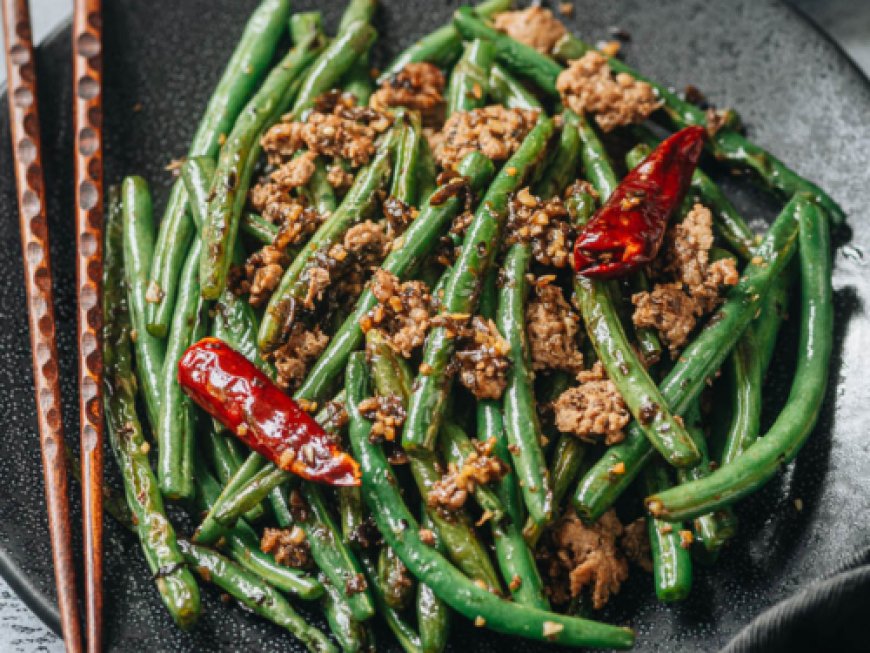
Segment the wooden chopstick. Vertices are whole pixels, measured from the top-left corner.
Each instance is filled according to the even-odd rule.
[[[103,173],[102,136],[102,31],[101,0],[75,0],[72,27],[73,51],[73,79],[75,202],[77,245],[77,274],[81,479],[84,534],[85,620],[87,651],[98,653],[102,648],[103,571],[103,428],[101,328],[102,324],[101,289],[103,253]]]
[[[3,0],[2,8],[6,50],[10,128],[14,155],[21,238],[27,297],[38,425],[43,464],[49,528],[62,630],[67,652],[79,653],[82,649],[76,594],[75,576],[71,547],[67,473],[64,446],[55,327],[46,206],[37,103],[36,70],[27,0]]]

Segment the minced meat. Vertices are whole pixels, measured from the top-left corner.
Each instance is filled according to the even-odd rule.
[[[315,163],[317,156],[315,153],[308,151],[296,156],[281,164],[275,171],[270,174],[270,179],[282,189],[289,190],[303,186],[308,183],[315,171],[316,167]]]
[[[375,272],[372,278],[371,289],[379,303],[365,316],[360,326],[364,332],[376,327],[385,337],[392,349],[406,358],[410,358],[415,350],[422,346],[431,323],[432,311],[432,299],[426,284],[421,281],[400,282],[396,276],[379,268]]]
[[[407,64],[399,71],[384,81],[380,87],[370,98],[370,106],[379,111],[385,111],[390,108],[400,106],[419,111],[425,126],[439,126],[443,120],[445,104],[443,93],[446,82],[444,75],[439,68],[428,62],[413,62]]]
[[[459,469],[453,464],[449,465],[447,473],[438,481],[434,483],[426,498],[428,506],[450,512],[459,510],[464,506],[469,494],[479,485],[486,485],[500,480],[508,471],[507,465],[493,454],[495,439],[491,438],[483,443],[473,439],[475,451],[469,454]]]
[[[508,356],[510,349],[508,342],[501,336],[492,320],[486,320],[476,315],[469,324],[460,329],[455,358],[460,382],[477,398],[500,399],[507,384],[507,373],[510,363]]]
[[[289,259],[283,250],[272,245],[266,245],[249,257],[243,266],[231,268],[228,280],[229,287],[238,296],[249,294],[249,303],[254,306],[258,306],[268,301],[273,291],[279,283]]]
[[[378,395],[365,399],[358,404],[358,409],[363,416],[372,422],[370,433],[371,442],[379,443],[385,440],[390,442],[395,441],[398,430],[404,423],[406,416],[406,412],[401,398],[396,395],[382,396]]]
[[[310,547],[303,530],[298,525],[287,529],[265,528],[260,544],[260,549],[265,553],[274,555],[276,563],[297,568],[309,568],[312,564],[312,559],[310,553]]]
[[[311,329],[306,328],[302,323],[297,321],[292,325],[287,342],[275,350],[270,356],[275,365],[277,372],[277,383],[283,390],[294,390],[300,385],[306,374],[309,367],[320,355],[328,344],[329,337],[321,331],[319,326],[315,326]]]
[[[573,231],[568,222],[568,212],[561,198],[555,197],[545,201],[531,194],[528,188],[523,188],[514,195],[509,204],[509,211],[506,230],[506,244],[522,242],[531,244],[534,257],[542,265],[560,268],[569,266],[572,251]]]
[[[590,590],[593,609],[602,609],[611,596],[618,593],[622,584],[628,577],[628,563],[616,543],[623,532],[623,526],[612,509],[605,513],[595,524],[586,525],[577,516],[572,508],[552,527],[552,543],[554,551],[550,558],[547,573],[549,577],[551,597],[555,603],[566,603],[569,597],[577,597],[587,586]]]
[[[528,305],[526,311],[526,330],[529,341],[532,364],[533,369],[537,371],[550,369],[563,370],[577,375],[582,369],[584,357],[578,348],[580,318],[565,299],[560,286],[548,283],[535,283],[535,296]]]
[[[340,191],[344,191],[350,188],[354,180],[354,175],[349,171],[345,170],[343,166],[337,163],[330,166],[327,171],[326,179],[330,186],[336,190]]]
[[[503,32],[518,41],[534,48],[544,54],[550,54],[558,41],[565,35],[567,31],[563,23],[554,16],[551,10],[535,5],[523,10],[503,12],[496,15],[493,22],[496,29]]]
[[[715,309],[722,302],[722,290],[737,283],[739,276],[734,260],[726,258],[710,262],[710,250],[713,246],[712,215],[708,208],[696,203],[683,220],[668,231],[663,247],[663,254],[657,267],[657,282],[651,291],[637,293],[631,298],[635,308],[633,319],[635,326],[656,328],[673,355],[680,350],[695,327],[698,319]]]
[[[608,64],[607,58],[598,51],[589,51],[580,58],[570,62],[568,68],[559,74],[556,85],[564,104],[577,113],[588,112],[595,115],[595,120],[602,130],[607,132],[619,126],[642,122],[661,105],[652,87],[648,83],[637,80],[627,73],[623,72],[613,75]]]
[[[613,382],[607,378],[602,364],[598,360],[591,370],[578,373],[580,385],[569,389],[562,393],[554,403],[555,420],[558,430],[565,433],[571,433],[585,440],[594,441],[599,438],[603,438],[606,445],[611,445],[622,441],[625,437],[622,429],[629,423],[631,416],[620,393]]]
[[[369,107],[355,107],[353,96],[329,94],[308,115],[304,122],[283,120],[272,127],[261,137],[261,144],[270,164],[278,166],[291,159],[297,151],[306,149],[312,154],[346,159],[354,168],[368,163],[375,152],[375,139],[390,126],[392,118]]]
[[[510,157],[518,148],[522,141],[537,121],[538,112],[534,110],[508,109],[500,105],[494,105],[466,112],[456,112],[448,118],[442,131],[442,137],[434,152],[438,163],[444,168],[455,168],[466,155],[474,151],[479,151],[495,162],[501,162]]]
[[[652,573],[653,567],[649,537],[649,533],[646,518],[641,517],[625,526],[623,534],[620,540],[620,547],[629,561],[638,566],[648,573]]]

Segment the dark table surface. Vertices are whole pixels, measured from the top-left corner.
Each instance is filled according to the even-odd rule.
[[[870,76],[870,3],[857,0],[785,0],[813,20],[834,38],[865,72]],[[62,641],[44,625],[21,601],[0,577],[0,651],[11,653],[33,653],[37,652],[58,653],[64,651]],[[68,21],[71,11],[71,0],[31,0],[31,12],[35,38],[38,43],[49,35],[60,25]],[[0,68],[0,85],[5,84],[5,65]],[[3,37],[0,33],[0,50],[2,50]]]

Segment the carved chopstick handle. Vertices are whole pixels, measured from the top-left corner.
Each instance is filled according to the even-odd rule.
[[[101,0],[75,0],[72,27],[73,51],[73,82],[75,205],[76,221],[80,429],[82,497],[83,512],[86,627],[87,650],[91,653],[97,653],[102,650],[103,566],[103,405],[102,401],[103,375],[101,336],[102,325],[101,288],[103,261],[103,163],[102,140],[102,31]]]
[[[39,435],[43,464],[49,528],[62,629],[67,651],[78,652],[82,650],[73,561],[71,552],[67,473],[64,449],[52,289],[52,278],[49,260],[49,245],[37,104],[36,73],[27,0],[3,0],[3,24],[5,35],[11,136],[14,155],[21,237],[29,319]]]

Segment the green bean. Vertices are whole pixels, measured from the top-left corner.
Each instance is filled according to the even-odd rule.
[[[371,21],[377,8],[377,4],[376,0],[350,0],[342,15],[337,32],[340,35],[348,31],[355,22],[360,21],[367,23]]]
[[[581,144],[577,126],[576,114],[566,113],[563,117],[563,122],[558,141],[548,161],[540,179],[535,186],[535,194],[545,200],[559,196],[577,178],[580,159]]]
[[[260,550],[258,538],[254,530],[242,519],[227,534],[225,544],[230,555],[240,566],[253,573],[283,592],[291,593],[305,600],[313,600],[323,596],[324,588],[320,582],[303,571],[282,565],[276,562],[273,556]],[[197,460],[195,468],[196,496],[198,507],[202,510],[209,510],[220,494],[221,486],[208,471],[201,460]]]
[[[253,612],[288,630],[295,637],[311,652],[332,652],[337,650],[327,637],[319,630],[308,624],[272,586],[222,555],[204,547],[181,541],[180,546],[188,563],[195,568],[202,579],[212,583],[235,598]]]
[[[489,72],[495,61],[495,48],[491,41],[475,39],[465,44],[463,53],[456,65],[452,69],[447,89],[446,101],[447,107],[446,112],[448,117],[456,112],[468,111],[485,106]]]
[[[466,459],[476,450],[468,436],[457,423],[446,421],[442,426],[440,441],[443,458],[449,464],[455,465],[457,469],[462,468]],[[493,522],[500,522],[505,515],[504,508],[496,492],[486,485],[476,484],[473,493],[476,501],[481,509]]]
[[[454,13],[453,24],[465,40],[480,39],[488,39],[495,45],[497,60],[508,69],[521,77],[528,78],[546,93],[554,97],[560,96],[556,90],[556,79],[563,68],[549,57],[489,26],[468,7],[462,7]]]
[[[634,640],[631,630],[548,612],[502,600],[468,579],[433,548],[420,541],[418,524],[402,500],[396,479],[382,451],[369,441],[370,424],[359,412],[356,405],[368,395],[365,357],[360,352],[350,357],[346,382],[350,420],[350,438],[355,458],[359,461],[362,469],[364,497],[387,544],[392,547],[419,582],[427,584],[439,598],[461,614],[496,631],[566,645],[629,648]]]
[[[536,523],[543,524],[553,518],[552,490],[545,458],[541,444],[542,434],[535,400],[529,347],[525,327],[525,306],[528,288],[526,277],[532,256],[530,244],[519,243],[510,247],[505,258],[503,270],[503,280],[499,294],[496,324],[510,346],[509,358],[511,363],[507,376],[507,384],[503,397],[504,426],[510,453],[530,519]]]
[[[288,0],[264,0],[251,16],[237,45],[210,100],[189,148],[188,157],[201,156],[216,157],[220,148],[221,139],[227,136],[246,102],[257,87],[271,62],[278,43],[283,34],[290,9]],[[149,305],[146,319],[149,332],[161,338],[167,333],[173,312],[180,273],[194,232],[194,226],[188,213],[186,192],[182,183],[176,182],[172,187],[160,227],[153,259],[150,263]]]
[[[481,284],[495,255],[506,214],[509,195],[523,186],[544,158],[547,144],[554,128],[552,120],[541,115],[537,124],[526,137],[516,152],[505,164],[483,198],[466,233],[463,247],[445,287],[441,311],[447,314],[470,314],[474,312]],[[427,336],[423,359],[427,373],[418,375],[409,407],[401,444],[408,450],[433,450],[452,382],[446,371],[456,345],[445,327],[435,327]]]
[[[196,320],[207,308],[200,295],[199,278],[199,261],[201,246],[200,238],[195,238],[180,277],[175,310],[168,335],[160,386],[161,400],[156,432],[158,447],[157,471],[160,488],[165,497],[172,499],[185,499],[193,496],[193,468],[192,453],[194,433],[190,431],[185,415],[192,407],[191,401],[181,388],[177,378],[177,364],[184,352],[193,343],[193,328]]]
[[[418,196],[423,203],[437,187],[438,168],[428,140],[425,135],[420,141],[420,148],[418,154],[417,176]]]
[[[404,122],[397,148],[390,190],[390,196],[409,206],[416,206],[418,202],[417,168],[420,148],[420,142],[424,139],[420,115],[417,111],[403,112],[397,112],[396,119]]]
[[[673,524],[647,515],[647,522],[653,569],[654,584],[657,597],[660,601],[669,603],[685,599],[690,592],[692,584],[692,560],[688,548],[683,545],[683,537],[680,532],[683,525]],[[644,474],[645,486],[648,494],[655,493],[671,486],[666,467],[656,461],[646,467]]]
[[[376,576],[377,580],[375,592],[380,594],[387,606],[395,610],[401,611],[409,605],[411,596],[414,592],[414,585],[405,583],[406,573],[404,566],[389,547],[381,547],[377,562]]]
[[[290,114],[296,119],[303,118],[305,113],[313,106],[317,97],[335,87],[343,76],[361,56],[367,53],[377,36],[375,29],[365,20],[357,20],[343,27],[342,32],[331,42],[313,64],[305,76]]]
[[[376,613],[371,593],[365,588],[358,590],[349,588],[350,582],[363,571],[358,559],[343,540],[325,504],[320,488],[312,483],[301,483],[301,490],[306,506],[299,516],[298,523],[304,531],[313,557],[316,564],[339,591],[349,606],[354,619],[364,622]]]
[[[450,625],[450,614],[449,609],[443,601],[437,597],[431,589],[424,583],[418,581],[416,604],[417,624],[422,650],[426,653],[440,653],[446,646],[449,635]],[[435,532],[435,527],[424,508],[421,515],[421,526]],[[445,555],[445,549],[436,532],[435,536],[436,540],[435,547],[441,555]]]
[[[279,227],[269,222],[257,214],[250,213],[243,214],[240,226],[241,231],[263,245],[268,245],[272,244],[279,231]]]
[[[158,591],[173,620],[181,627],[188,628],[196,621],[200,611],[200,598],[196,582],[185,565],[177,544],[175,531],[165,512],[162,497],[148,459],[148,449],[136,411],[136,379],[132,370],[131,340],[132,328],[124,288],[125,222],[117,197],[111,196],[106,229],[103,305],[104,317],[103,345],[104,375],[104,403],[109,440],[122,475],[126,497],[145,558],[156,580]]]
[[[460,55],[462,50],[462,38],[452,24],[448,24],[434,31],[417,41],[397,56],[384,70],[377,81],[381,84],[402,70],[407,64],[417,62],[427,62],[432,63],[441,68],[450,68]],[[509,10],[513,4],[513,0],[485,0],[474,7],[473,11],[479,16],[488,17],[501,12]]]
[[[691,181],[691,194],[713,212],[715,230],[742,259],[747,260],[752,256],[751,251],[755,244],[755,236],[740,214],[716,183],[699,168],[696,168]],[[626,157],[627,165],[633,169],[660,141],[650,130],[639,125],[632,130],[644,142],[632,149]]]
[[[737,526],[737,517],[730,508],[698,516],[693,523],[693,529],[695,536],[695,541],[708,559],[715,558],[725,542],[736,534]],[[678,469],[677,474],[679,482],[684,483],[707,476],[711,472],[712,468],[702,424],[699,402],[695,400],[690,406],[684,417],[688,431],[693,438],[702,455],[700,463],[692,468]]]
[[[315,170],[311,178],[302,191],[309,202],[320,214],[326,216],[332,213],[336,208],[337,202],[334,189],[327,179],[328,172],[324,161],[321,156],[315,162]]]
[[[342,81],[343,92],[354,96],[357,106],[367,106],[370,98],[374,91],[374,87],[371,75],[370,61],[367,54],[358,58],[346,74]]]
[[[651,367],[659,362],[664,351],[657,330],[652,327],[642,327],[634,326],[634,332],[636,343],[641,359],[647,368]],[[637,271],[631,274],[627,279],[629,290],[631,294],[650,291],[650,285],[645,273]]]
[[[258,335],[258,346],[262,352],[269,353],[279,346],[286,331],[292,325],[287,323],[297,304],[301,304],[307,292],[307,275],[312,267],[316,252],[325,251],[344,236],[345,232],[354,224],[362,220],[377,208],[377,190],[385,184],[391,172],[390,164],[395,134],[395,128],[381,146],[372,162],[358,173],[352,185],[339,208],[322,223],[307,245],[286,270],[278,286],[273,293],[265,311]]]
[[[708,139],[708,146],[715,157],[732,165],[750,169],[755,172],[766,185],[785,198],[791,198],[795,193],[802,192],[809,193],[824,210],[835,224],[842,224],[846,218],[844,211],[835,201],[816,185],[800,176],[771,154],[749,140],[727,124]],[[704,110],[682,99],[664,85],[657,83],[642,75],[615,57],[609,57],[609,64],[614,73],[626,73],[639,80],[649,83],[663,104],[662,108],[675,128],[681,128],[691,125],[706,125],[706,115]],[[554,47],[554,54],[562,61],[577,59],[592,48],[569,33]]]
[[[354,619],[349,607],[339,591],[329,583],[324,582],[325,592],[321,606],[331,631],[341,647],[344,653],[359,653],[363,651],[372,650],[364,624]]]
[[[436,508],[430,508],[427,504],[426,512],[451,559],[470,577],[480,581],[494,589],[499,589],[499,580],[485,549],[477,538],[467,513],[463,510],[455,511],[448,519]],[[371,330],[366,339],[375,345],[372,349],[376,354],[369,359],[375,391],[382,396],[396,395],[407,406],[411,384],[411,375],[406,361],[398,356],[390,347],[377,338],[376,332]],[[442,476],[439,462],[434,454],[427,452],[420,452],[409,455],[409,465],[419,492],[425,499]]]
[[[140,177],[126,177],[122,185],[124,268],[129,313],[132,326],[131,337],[134,346],[137,374],[140,390],[144,400],[149,424],[158,425],[161,399],[161,377],[165,353],[165,343],[150,333],[146,327],[148,267],[152,259],[154,235],[151,195],[147,183]]]
[[[501,65],[495,63],[489,71],[488,88],[492,100],[510,109],[543,110],[541,103],[520,81],[515,78]]]
[[[646,500],[649,512],[669,521],[694,517],[731,504],[758,489],[794,458],[815,426],[826,392],[833,336],[833,303],[831,283],[831,261],[829,224],[821,210],[804,196],[799,195],[788,205],[795,207],[799,225],[801,285],[802,291],[801,331],[797,365],[790,394],[786,405],[769,431],[732,462],[719,468],[706,477],[654,495]]]
[[[653,445],[671,465],[682,467],[695,465],[701,456],[691,437],[666,402],[627,338],[614,301],[611,284],[577,275],[574,280],[575,300],[583,316],[589,338],[610,379],[616,386],[640,428]],[[578,127],[582,144],[584,162],[595,161],[595,166],[586,166],[587,173],[603,201],[615,187],[615,176],[610,168],[602,145],[585,119],[578,116]]]
[[[797,195],[786,206],[771,226],[763,241],[756,249],[756,263],[750,262],[737,285],[731,289],[726,300],[695,339],[684,350],[660,386],[660,391],[668,406],[677,413],[683,412],[698,395],[706,381],[714,375],[762,304],[762,300],[773,281],[780,275],[794,253],[797,243],[797,217],[808,211],[808,200]],[[586,521],[595,521],[605,512],[637,475],[652,453],[652,449],[635,421],[628,427],[625,441],[611,447],[581,480],[573,498],[574,507]]]
[[[602,203],[611,195],[618,185],[618,179],[614,171],[609,157],[594,128],[586,118],[566,109],[562,115],[566,120],[569,116],[576,125],[581,141],[581,158],[586,178],[591,183],[598,193]]]
[[[420,653],[422,649],[419,636],[414,630],[402,617],[398,609],[390,605],[388,596],[385,587],[381,585],[378,570],[375,565],[366,555],[362,555],[360,559],[378,608],[378,613],[383,619],[403,650],[407,653]]]
[[[315,28],[313,20],[307,37],[290,50],[272,70],[257,92],[246,105],[221,149],[212,186],[213,190],[209,204],[207,217],[200,232],[203,243],[200,274],[201,292],[205,299],[217,299],[225,287],[230,258],[235,246],[241,213],[245,203],[251,178],[261,147],[259,141],[261,133],[284,113],[298,91],[302,74],[323,47],[323,37]]]
[[[410,277],[437,244],[439,236],[447,227],[463,205],[463,197],[457,196],[439,197],[436,190],[423,205],[418,216],[400,238],[401,247],[394,247],[380,267],[404,280]],[[360,321],[377,303],[377,299],[368,287],[357,301],[354,310],[330,340],[329,344],[311,369],[297,392],[297,397],[319,402],[326,396],[330,388],[343,372],[349,354],[358,347],[363,337]],[[473,152],[463,158],[458,169],[459,174],[467,178],[470,189],[475,192],[483,188],[494,174],[494,165],[480,152]]]
[[[761,366],[762,374],[766,374],[773,356],[780,328],[787,315],[791,290],[798,276],[798,269],[797,260],[785,268],[782,274],[773,283],[765,298],[762,312],[753,325]]]
[[[354,542],[358,535],[359,528],[363,525],[362,499],[360,491],[358,487],[338,487],[337,492],[339,500],[339,511],[342,537],[348,542]]]

